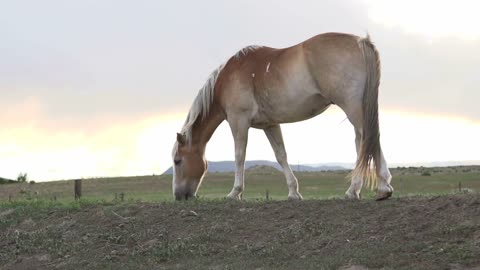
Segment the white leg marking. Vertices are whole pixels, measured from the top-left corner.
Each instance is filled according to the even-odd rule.
[[[298,200],[302,199],[301,195],[298,188],[298,180],[294,175],[288,163],[282,134],[281,129],[279,125],[275,125],[264,130],[267,137],[274,151],[276,158],[278,162],[281,166],[285,175],[289,191],[288,197],[289,199]]]
[[[358,177],[353,177],[351,180],[351,184],[348,190],[346,191],[345,195],[347,199],[360,199],[362,195],[360,195],[363,184],[363,180],[362,178],[357,176]],[[361,136],[361,132],[357,129],[355,129],[356,139],[355,137],[355,141],[357,156],[360,148]]]
[[[235,162],[236,168],[234,185],[231,192],[227,196],[227,198],[238,200],[241,200],[241,195],[244,189],[244,172],[245,162],[246,148],[248,140],[248,132],[249,126],[247,120],[242,118],[243,119],[233,119],[229,121],[229,122],[234,140],[235,148]]]
[[[382,150],[380,157],[380,164],[379,168],[377,168],[379,180],[378,184],[377,193],[377,200],[387,199],[387,198],[391,196],[394,190],[392,186],[390,184],[392,176],[389,170],[385,159]]]

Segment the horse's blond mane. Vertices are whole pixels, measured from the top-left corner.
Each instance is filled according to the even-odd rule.
[[[192,127],[198,120],[202,120],[206,118],[210,110],[210,108],[213,102],[215,86],[219,75],[228,61],[221,65],[211,73],[207,80],[203,86],[199,91],[191,107],[186,120],[182,128],[181,133],[186,137],[186,141],[190,143],[192,138]],[[262,46],[253,45],[252,46],[248,46],[238,51],[233,57],[237,59],[261,47]]]
[[[199,91],[191,107],[186,120],[182,129],[181,133],[186,136],[187,141],[191,143],[192,133],[192,127],[198,119],[203,120],[208,115],[211,105],[213,102],[215,85],[219,75],[225,65],[223,64],[216,69],[212,72],[203,86]]]

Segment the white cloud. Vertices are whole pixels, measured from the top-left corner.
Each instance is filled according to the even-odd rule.
[[[478,16],[478,10],[480,10],[480,2],[473,0],[423,0],[419,1],[415,0],[390,1],[386,0],[364,0],[369,7],[368,12],[369,18],[376,22],[391,28],[398,27],[409,33],[421,34],[429,38],[448,37],[453,37],[465,39],[476,39],[480,38],[480,16]]]
[[[382,79],[380,92],[382,139],[388,162],[479,159],[473,154],[480,152],[475,140],[479,137],[480,108],[477,104],[480,99],[478,70],[480,38],[479,4],[475,1],[383,1],[377,0],[355,1],[272,1],[246,0],[240,5],[218,0],[209,0],[200,2],[170,1],[133,2],[103,1],[55,2],[43,1],[26,9],[23,2],[5,4],[0,11],[0,59],[1,127],[0,140],[1,176],[15,177],[20,171],[27,171],[33,178],[50,179],[107,175],[159,173],[171,165],[170,154],[176,130],[180,129],[183,118],[170,112],[185,113],[209,73],[242,46],[256,44],[278,47],[290,46],[321,32],[338,31],[362,35],[369,30],[380,52],[382,60]],[[291,163],[352,162],[355,158],[352,128],[338,109],[308,121],[284,126],[284,136]],[[211,160],[233,159],[233,143],[227,125],[223,124],[215,134],[207,150],[207,158]],[[247,159],[274,159],[273,153],[262,131],[251,130]]]

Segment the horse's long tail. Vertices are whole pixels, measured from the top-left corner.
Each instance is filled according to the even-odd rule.
[[[360,48],[363,54],[367,74],[363,96],[362,106],[363,114],[362,133],[360,146],[356,166],[353,172],[353,176],[358,176],[363,178],[367,186],[369,186],[374,190],[377,186],[377,170],[380,160],[381,151],[378,112],[378,91],[380,80],[380,58],[377,50],[370,40],[369,34],[366,38],[361,38],[358,42]]]

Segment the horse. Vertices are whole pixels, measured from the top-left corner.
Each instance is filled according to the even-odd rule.
[[[320,114],[332,105],[337,105],[344,111],[349,121],[354,126],[357,158],[355,167],[351,174],[351,183],[345,194],[346,199],[361,199],[360,193],[364,183],[376,191],[376,200],[382,200],[391,197],[394,189],[390,184],[392,178],[381,148],[378,114],[378,90],[380,82],[380,62],[379,53],[368,35],[363,37],[342,33],[323,33],[290,47],[279,49],[263,46],[250,46],[243,48],[212,72],[194,100],[182,129],[177,134],[172,153],[173,163],[173,173],[172,190],[176,201],[195,197],[207,170],[207,163],[205,157],[205,148],[215,130],[225,119],[228,123],[234,140],[235,154],[235,177],[233,187],[227,198],[241,200],[245,185],[244,178],[246,148],[249,128],[263,129],[274,151],[275,156],[283,171],[288,187],[288,199],[301,200],[298,182],[289,165],[282,135],[280,124],[306,120]]]

